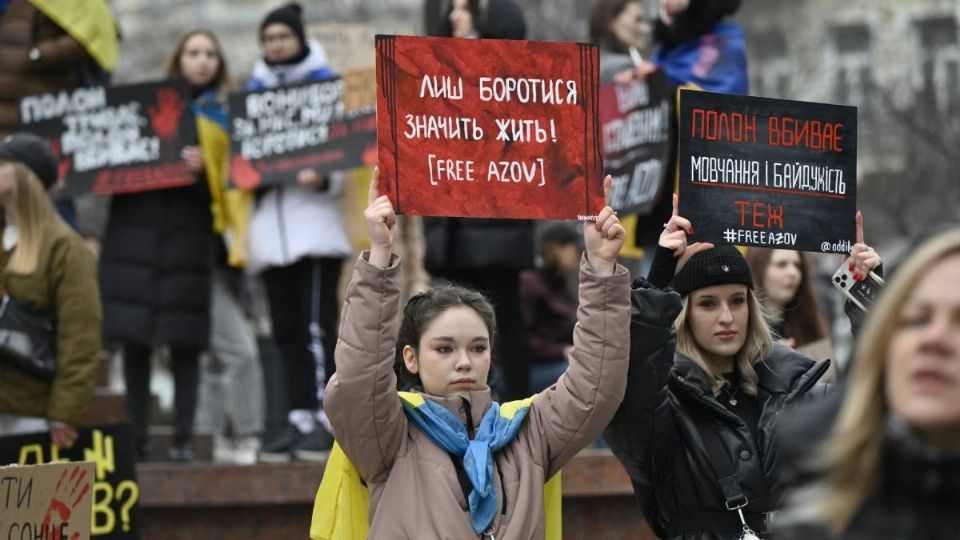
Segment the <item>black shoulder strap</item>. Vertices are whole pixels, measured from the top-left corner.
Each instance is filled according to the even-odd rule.
[[[721,490],[728,510],[745,507],[749,502],[740,485],[736,465],[730,457],[721,440],[719,431],[714,426],[709,426],[702,438],[706,447],[708,459],[713,466],[718,477]]]

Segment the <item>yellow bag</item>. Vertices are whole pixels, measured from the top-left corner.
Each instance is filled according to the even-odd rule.
[[[325,467],[323,478],[317,492],[313,509],[310,533],[311,540],[365,540],[369,532],[369,491],[362,483],[359,473],[336,442]],[[544,484],[545,540],[562,540],[562,487],[561,472],[558,472]],[[530,399],[516,402],[509,402],[501,405],[501,411],[509,416],[511,411],[520,406],[529,406]]]

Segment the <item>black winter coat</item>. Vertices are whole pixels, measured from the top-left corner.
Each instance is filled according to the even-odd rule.
[[[424,218],[425,253],[425,267],[431,274],[454,278],[465,272],[485,271],[512,272],[534,267],[534,230],[532,221],[492,219],[451,218]]]
[[[190,186],[114,196],[111,202],[110,217],[104,238],[99,270],[104,312],[104,337],[105,341],[126,342],[148,346],[164,345],[205,350],[209,341],[210,276],[215,237],[212,231],[211,200],[205,177],[201,174],[199,180]]]
[[[624,465],[632,481],[644,515],[651,527],[661,538],[717,540],[738,539],[742,533],[736,513],[727,510],[714,463],[723,463],[736,468],[740,488],[750,503],[743,511],[753,515],[748,519],[756,533],[766,528],[759,513],[770,512],[779,506],[783,488],[779,478],[778,417],[782,410],[807,394],[829,367],[827,362],[819,363],[778,344],[770,357],[756,365],[759,382],[757,401],[760,408],[756,440],[744,421],[721,405],[713,396],[707,374],[691,360],[677,353],[674,322],[682,307],[680,296],[675,291],[652,288],[645,280],[638,280],[632,293],[631,352],[626,396],[604,436],[614,453]],[[697,526],[696,519],[720,520],[724,525]],[[721,449],[726,455],[718,456],[709,449]]]
[[[793,523],[776,531],[776,540],[911,540],[920,539],[957,540],[960,536],[960,455],[938,455],[913,433],[908,432],[902,422],[888,422],[882,460],[883,476],[878,491],[869,498],[854,518],[847,531],[838,537],[830,534],[822,524],[810,520]],[[808,418],[810,424],[815,422],[815,418]]]
[[[667,26],[661,19],[657,19],[654,26],[654,41],[658,44],[667,47],[674,47],[699,38],[708,33],[725,18],[734,14],[739,8],[742,0],[691,0],[686,10],[678,15],[673,25]]]

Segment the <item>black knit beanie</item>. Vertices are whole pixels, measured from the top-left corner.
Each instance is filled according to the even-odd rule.
[[[39,179],[47,191],[58,181],[59,171],[58,161],[46,140],[32,133],[20,132],[8,136],[0,140],[0,160],[6,160],[20,162],[27,166]]]
[[[291,2],[276,9],[267,14],[267,15],[261,23],[259,30],[262,42],[262,37],[264,29],[269,25],[275,23],[279,23],[287,26],[292,29],[300,41],[302,47],[306,50],[307,44],[302,15],[303,9],[299,3],[295,2]]]
[[[733,245],[720,245],[693,255],[674,277],[670,286],[683,297],[694,291],[710,286],[730,284],[742,284],[753,290],[753,281],[750,269],[744,257]]]
[[[526,38],[526,26],[523,11],[513,0],[489,0],[485,2],[480,2],[480,19],[474,21],[474,25],[481,38],[496,39],[521,40]]]

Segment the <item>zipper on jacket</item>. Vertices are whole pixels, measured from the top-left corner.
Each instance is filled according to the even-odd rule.
[[[470,402],[468,399],[461,397],[463,404],[463,409],[465,413],[466,419],[466,425],[469,439],[473,439],[475,434],[474,431],[475,431],[473,422],[472,413],[472,407]]]
[[[501,514],[505,516],[507,508],[507,493],[505,488],[505,484],[501,469],[499,467],[495,467],[497,468],[498,475],[500,479],[502,495],[502,510]]]
[[[283,218],[283,206],[284,186],[282,185],[277,187],[277,210],[278,230],[280,237],[282,256],[282,261],[284,265],[289,264],[290,260],[288,241],[285,228],[285,224]]]

